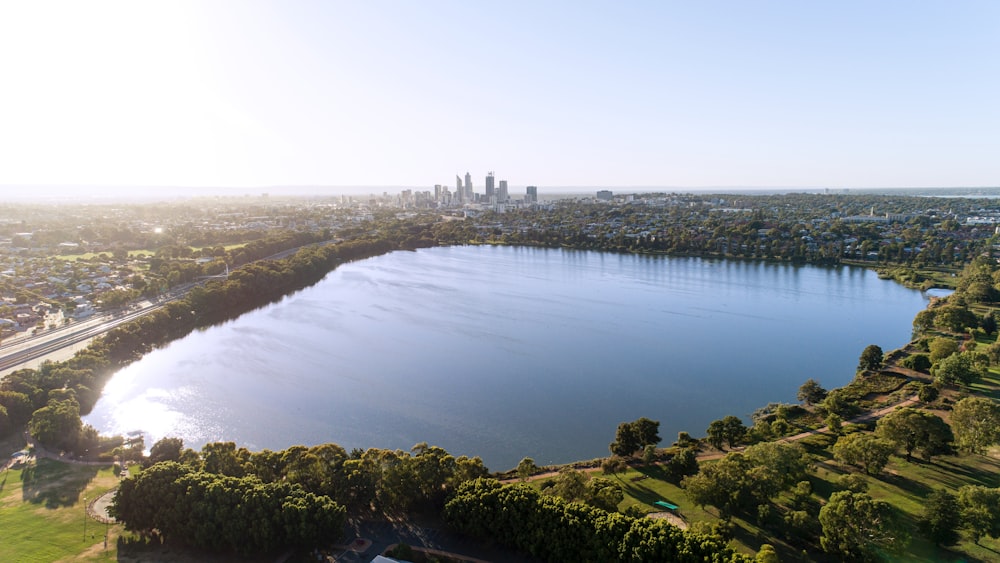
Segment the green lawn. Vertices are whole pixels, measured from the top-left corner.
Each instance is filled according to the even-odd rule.
[[[0,561],[41,561],[78,560],[97,561],[114,560],[118,557],[115,542],[118,530],[112,525],[108,551],[104,550],[105,525],[85,515],[85,499],[92,500],[115,486],[118,481],[111,466],[79,466],[43,459],[22,469],[8,470],[0,474]],[[86,520],[86,537],[83,531]]]

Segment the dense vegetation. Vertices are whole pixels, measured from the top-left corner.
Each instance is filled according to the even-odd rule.
[[[518,484],[505,486],[494,480],[480,479],[464,484],[446,505],[444,515],[447,522],[457,530],[477,538],[494,540],[517,548],[547,561],[611,561],[634,562],[650,561],[693,562],[737,562],[752,561],[748,557],[737,554],[716,538],[683,531],[663,521],[632,517],[576,503],[568,503],[556,497],[542,495],[527,485]]]
[[[337,540],[342,533],[346,510],[327,497],[305,492],[299,485],[281,482],[265,483],[254,477],[241,478],[196,471],[175,462],[162,462],[123,482],[115,497],[112,513],[127,529],[156,534],[166,540],[177,540],[196,547],[245,553],[267,553],[281,547],[310,548]]]

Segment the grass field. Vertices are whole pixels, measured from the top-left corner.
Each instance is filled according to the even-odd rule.
[[[73,561],[110,561],[118,559],[115,543],[118,533],[116,525],[109,528],[108,550],[103,549],[106,525],[84,515],[86,502],[94,499],[116,486],[118,480],[110,465],[101,467],[74,465],[43,459],[19,469],[5,470],[0,477],[0,561],[34,562]]]

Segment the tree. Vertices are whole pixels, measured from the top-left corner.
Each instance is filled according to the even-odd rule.
[[[957,352],[958,350],[958,344],[953,338],[941,337],[932,339],[928,344],[930,355],[929,359],[933,362],[937,362]]]
[[[965,385],[969,385],[981,379],[987,371],[987,367],[982,360],[983,355],[968,351],[951,355],[941,360],[934,372],[936,381],[945,384],[961,383]]]
[[[935,309],[934,326],[940,329],[951,332],[956,333],[964,332],[967,328],[976,328],[979,323],[979,319],[967,307],[949,305]]]
[[[610,444],[609,448],[612,454],[624,457],[630,456],[649,445],[654,445],[660,442],[661,438],[658,434],[660,421],[655,421],[642,417],[634,421],[620,423],[617,429],[615,441]]]
[[[885,502],[872,499],[868,494],[841,491],[832,494],[829,501],[820,511],[819,520],[822,527],[821,545],[825,551],[852,561],[872,561],[879,560],[883,554],[897,554],[901,552],[907,541],[906,535],[892,506]]]
[[[627,422],[623,422],[618,425],[615,439],[609,446],[611,453],[618,456],[627,457],[632,455],[641,447],[641,443],[633,425]]]
[[[82,427],[79,405],[74,398],[62,401],[50,401],[49,405],[35,411],[28,424],[29,431],[41,444],[58,449],[72,450],[74,449]]]
[[[758,552],[757,553],[754,561],[757,563],[780,563],[780,560],[773,546],[769,544],[762,544]]]
[[[938,397],[940,392],[937,386],[933,385],[923,384],[918,388],[918,399],[925,404],[934,402]]]
[[[649,419],[645,417],[641,417],[631,423],[635,433],[638,438],[640,444],[640,448],[645,446],[657,444],[662,440],[658,433],[660,422]]]
[[[839,435],[842,431],[842,427],[843,421],[842,417],[832,411],[825,419],[825,423],[832,434]]]
[[[729,447],[731,448],[740,444],[745,436],[747,430],[742,421],[737,417],[732,415],[728,415],[722,419],[711,422],[707,430],[707,434],[706,438],[709,443],[718,449],[722,449],[724,443],[728,443]]]
[[[873,371],[878,369],[882,366],[883,360],[883,350],[878,346],[873,344],[867,346],[863,351],[859,360],[858,371]]]
[[[150,450],[149,463],[154,464],[163,461],[179,461],[183,447],[183,443],[182,439],[173,437],[164,437],[157,441]]]
[[[980,326],[987,335],[993,335],[997,330],[997,321],[995,316],[993,312],[989,312],[984,315],[980,323]]]
[[[836,458],[846,464],[860,466],[870,475],[878,475],[887,464],[894,448],[892,443],[870,434],[860,433],[855,433],[839,437],[832,450]]]
[[[910,460],[914,450],[920,448],[924,459],[928,460],[934,455],[947,449],[947,445],[954,440],[950,427],[939,417],[930,413],[911,408],[902,408],[891,413],[877,422],[876,434],[880,437],[888,440],[906,452],[906,459]]]
[[[516,469],[516,471],[521,480],[526,480],[533,474],[538,471],[538,467],[533,459],[529,457],[524,457],[519,463]]]
[[[939,545],[952,545],[958,540],[957,528],[961,521],[960,507],[957,498],[944,489],[939,489],[929,495],[924,505],[923,514],[919,522],[919,528],[924,537]]]
[[[587,497],[586,502],[590,505],[610,512],[614,512],[618,510],[618,506],[624,498],[624,494],[620,485],[611,479],[600,477],[595,477],[586,483]]]
[[[803,451],[799,446],[775,442],[767,442],[748,447],[744,453],[731,452],[714,464],[704,466],[699,474],[687,477],[682,481],[682,485],[691,501],[700,506],[711,504],[727,514],[741,510],[745,511],[765,503],[804,478],[807,464]]]
[[[968,530],[977,546],[984,535],[993,538],[1000,538],[1000,511],[996,509],[1000,504],[1000,489],[992,488],[976,485],[966,485],[959,489],[957,498],[963,527]]]
[[[968,397],[957,402],[954,407],[951,418],[952,426],[957,447],[964,452],[981,454],[990,446],[1000,442],[1000,406],[989,399],[980,397]]]
[[[815,380],[810,378],[798,389],[797,399],[807,405],[812,405],[820,402],[827,396],[827,391]]]
[[[932,364],[928,355],[926,354],[913,354],[904,358],[900,361],[900,365],[905,368],[926,373],[931,368]]]

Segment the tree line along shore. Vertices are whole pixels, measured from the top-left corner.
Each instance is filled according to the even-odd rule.
[[[757,411],[749,428],[736,416],[713,422],[702,440],[683,432],[672,447],[662,448],[648,418],[620,425],[598,478],[566,468],[551,478],[516,484],[493,483],[479,458],[457,458],[424,443],[410,452],[376,450],[346,452],[334,444],[274,452],[249,452],[230,443],[210,444],[196,453],[175,442],[156,443],[147,459],[140,444],[102,436],[80,422],[80,413],[90,411],[109,374],[151,350],[194,330],[238,315],[315,282],[341,263],[400,249],[460,242],[441,237],[440,223],[416,223],[340,243],[304,248],[288,259],[253,263],[233,271],[227,280],[210,282],[161,310],[112,331],[69,360],[11,374],[0,385],[3,428],[9,433],[25,428],[43,446],[105,461],[139,461],[150,467],[125,485],[115,507],[126,527],[141,536],[218,550],[257,551],[292,545],[304,548],[330,541],[348,513],[433,514],[470,535],[498,541],[547,560],[563,560],[573,553],[586,560],[742,560],[755,557],[877,559],[887,554],[936,553],[986,557],[979,543],[997,538],[1000,521],[986,450],[997,442],[996,366],[1000,358],[992,309],[1000,279],[994,260],[977,257],[956,277],[957,292],[916,315],[912,344],[886,355],[872,345],[862,352],[857,379],[848,386],[827,392],[817,382],[807,381],[800,390],[801,405],[770,404]],[[245,531],[258,513],[226,512],[231,529],[215,529],[209,517],[182,528],[143,514],[135,499],[177,498],[179,483],[207,491],[183,509],[221,515],[220,506],[254,507],[280,516]],[[893,479],[919,482],[913,475],[942,462],[964,468],[968,483],[925,492],[927,515],[900,504]],[[681,532],[660,521],[642,518],[654,498],[665,500],[653,484],[686,501],[681,509],[692,521],[692,531]],[[876,422],[846,423],[868,409],[916,395],[914,406],[901,408]],[[527,459],[509,477],[527,478],[538,469]],[[519,522],[490,520],[498,510],[522,515]],[[791,443],[782,440],[808,430],[816,433]],[[257,533],[268,539],[249,543],[246,533]],[[563,529],[558,522],[578,521],[577,528]],[[879,534],[864,526],[879,522]]]

